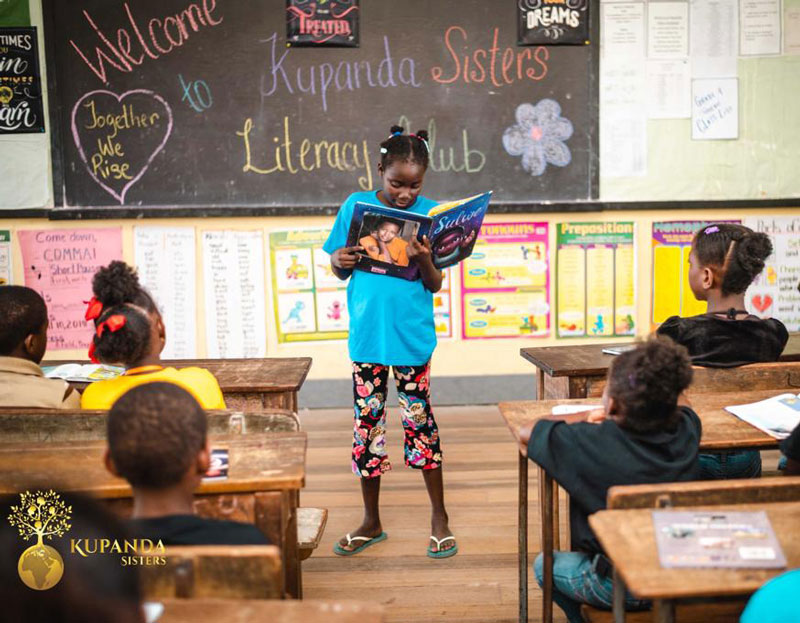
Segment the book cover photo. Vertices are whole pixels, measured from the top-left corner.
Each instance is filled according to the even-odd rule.
[[[413,280],[419,279],[419,269],[408,257],[408,247],[415,236],[419,242],[426,235],[431,243],[434,265],[441,270],[460,262],[471,254],[491,198],[491,191],[479,195],[438,205],[426,216],[384,206],[361,203],[356,204],[348,235],[347,246],[362,246],[361,257],[355,268],[363,271]]]

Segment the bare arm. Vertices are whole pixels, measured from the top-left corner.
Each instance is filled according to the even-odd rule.
[[[353,247],[343,247],[336,250],[331,256],[331,265],[333,273],[341,280],[345,280],[349,278],[355,265],[358,261],[359,257],[356,252],[364,249],[360,245]]]
[[[409,260],[415,261],[420,270],[421,276],[423,283],[428,290],[433,293],[437,292],[441,289],[443,278],[442,272],[433,265],[431,245],[427,237],[423,237],[423,240],[421,244],[414,236],[408,246],[407,253]]]

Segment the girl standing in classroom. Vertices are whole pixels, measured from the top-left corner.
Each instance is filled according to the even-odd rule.
[[[412,281],[354,270],[363,250],[360,246],[347,247],[346,243],[355,205],[359,202],[382,205],[426,216],[436,203],[420,194],[429,159],[427,133],[405,134],[402,127],[392,126],[389,138],[380,144],[381,159],[378,168],[383,185],[378,191],[358,192],[349,196],[339,210],[332,231],[323,248],[331,257],[332,269],[339,279],[348,280],[347,299],[350,318],[348,347],[352,366],[355,420],[352,459],[352,471],[360,478],[364,510],[363,523],[333,546],[335,553],[345,556],[355,554],[386,538],[379,515],[380,476],[392,468],[385,447],[386,423],[385,407],[389,369],[393,370],[402,412],[405,463],[408,467],[421,470],[432,506],[431,533],[426,555],[435,558],[449,557],[457,552],[456,542],[450,530],[444,502],[440,440],[430,401],[430,360],[436,344],[432,295],[441,288],[443,275],[433,264],[430,242],[425,237],[421,243],[413,235],[407,246],[407,257],[419,267],[420,279]]]
[[[667,319],[657,330],[658,335],[665,335],[687,348],[693,364],[708,367],[735,367],[751,363],[777,361],[789,339],[786,327],[777,319],[761,319],[745,310],[745,293],[748,287],[764,269],[765,261],[772,252],[772,245],[768,236],[740,224],[718,223],[704,227],[696,232],[689,257],[688,281],[695,298],[707,302],[707,313],[687,318],[674,316]],[[761,476],[761,460],[759,451],[737,451],[700,455],[701,479],[753,478]]]

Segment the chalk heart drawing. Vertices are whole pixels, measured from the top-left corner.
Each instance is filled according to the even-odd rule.
[[[85,94],[74,105],[71,117],[71,126],[74,142],[91,178],[123,205],[126,193],[146,172],[153,160],[164,147],[173,129],[173,116],[170,106],[164,98],[150,90],[136,89],[119,94],[105,90],[96,90]],[[104,176],[96,173],[86,154],[87,148],[91,147],[95,154],[94,145],[98,141],[106,143],[110,142],[119,144],[129,167],[126,177],[116,181],[113,175]],[[97,122],[89,108],[84,105],[89,100],[93,101],[97,118],[123,115],[125,106],[132,106],[136,117],[143,115],[149,120],[154,112],[160,117],[143,128],[117,129],[112,125],[96,128]],[[153,149],[143,157],[131,158],[127,156],[130,149],[141,144],[153,143]],[[118,156],[111,155],[108,161],[113,162]]]

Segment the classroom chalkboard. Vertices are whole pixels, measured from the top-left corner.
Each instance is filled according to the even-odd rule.
[[[517,46],[516,1],[460,0],[360,0],[360,47],[287,48],[285,0],[57,0],[50,3],[51,69],[54,73],[65,207],[283,208],[296,213],[318,213],[340,204],[349,193],[378,185],[379,144],[398,121],[412,131],[426,128],[430,133],[431,162],[424,193],[440,201],[494,189],[494,205],[596,200],[597,196],[597,44],[569,46]]]

